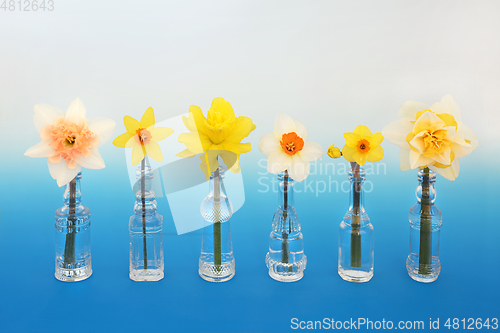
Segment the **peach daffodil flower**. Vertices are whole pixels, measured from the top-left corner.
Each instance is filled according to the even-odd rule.
[[[156,161],[160,162],[164,159],[158,142],[170,136],[174,131],[173,129],[165,127],[155,127],[155,117],[153,108],[149,107],[144,113],[140,121],[140,122],[129,116],[124,116],[124,124],[127,131],[114,139],[113,144],[118,147],[123,148],[133,148],[132,153],[132,165],[136,166],[148,155]]]
[[[274,125],[274,131],[264,134],[259,141],[259,149],[264,155],[268,157],[267,168],[270,173],[274,174],[278,174],[287,170],[290,177],[297,181],[301,181],[307,178],[310,172],[310,162],[317,160],[323,156],[324,152],[321,146],[314,142],[308,141],[308,132],[304,125],[299,120],[294,120],[285,114],[279,114],[276,119]]]
[[[446,95],[440,101],[430,106],[420,102],[408,101],[401,106],[399,113],[399,119],[386,126],[383,130],[384,136],[392,143],[400,147],[399,159],[401,169],[405,171],[411,169],[428,167],[451,181],[458,177],[460,167],[459,162],[460,158],[469,155],[478,145],[478,141],[474,132],[462,122],[460,108],[450,95]]]
[[[28,149],[24,154],[30,157],[47,158],[50,173],[60,187],[66,185],[81,171],[82,167],[92,169],[101,169],[106,166],[98,150],[112,135],[116,126],[115,122],[106,118],[100,118],[86,119],[86,109],[82,101],[78,97],[70,105],[66,113],[55,107],[45,104],[34,105],[34,124],[42,140],[36,145]]]

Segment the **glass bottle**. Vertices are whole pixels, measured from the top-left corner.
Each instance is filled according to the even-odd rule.
[[[294,207],[294,193],[293,189],[294,183],[293,179],[288,176],[288,172],[286,171],[278,175],[279,195],[279,200],[278,207],[273,217],[272,226],[272,231],[270,234],[270,240],[269,251],[266,256],[266,264],[269,270],[270,277],[278,281],[285,282],[292,282],[300,280],[303,276],[307,262],[307,258],[304,252],[303,239],[300,222]]]
[[[350,191],[349,202],[349,208],[345,215],[340,225],[339,234],[338,272],[342,279],[352,282],[366,282],[370,280],[374,273],[374,229],[366,212],[363,206],[363,184],[365,180],[365,170],[356,163],[351,163],[351,168],[349,171]]]
[[[90,210],[81,204],[81,189],[80,185],[81,173],[78,173],[76,177],[66,185],[64,196],[64,206],[56,210],[55,215],[56,245],[55,276],[58,280],[69,282],[80,281],[86,279],[92,275],[90,237]]]
[[[434,186],[436,178],[436,173],[428,168],[419,169],[418,176],[419,185],[416,190],[417,203],[411,208],[409,213],[410,231],[410,253],[406,262],[406,267],[411,278],[420,282],[432,282],[437,279],[441,269],[439,257],[439,245],[440,231],[442,224],[442,218],[441,211],[435,206],[436,192]]]
[[[145,165],[144,158],[140,166],[137,167],[136,176],[139,182],[141,188],[136,192],[134,210],[135,214],[130,217],[129,223],[130,245],[130,271],[129,278],[135,281],[156,281],[161,280],[164,276],[164,261],[162,239],[162,216],[157,213],[157,205],[154,192],[151,188],[151,184],[153,176],[153,171],[151,167]]]
[[[230,201],[226,194],[225,188],[223,182],[225,170],[220,166],[217,170],[211,173],[209,185],[210,192],[203,200],[200,208],[201,214],[205,221],[205,226],[203,230],[201,253],[199,261],[199,273],[200,277],[209,282],[224,282],[229,280],[235,276],[235,260],[233,254],[230,227],[230,219],[232,215],[232,206]]]

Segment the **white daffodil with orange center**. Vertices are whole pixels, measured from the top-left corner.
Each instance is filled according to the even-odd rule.
[[[383,131],[385,137],[391,142],[400,147],[400,166],[403,171],[411,169],[428,167],[448,179],[453,181],[458,176],[460,167],[459,159],[471,153],[478,146],[478,141],[474,132],[461,121],[460,108],[450,95],[445,95],[441,101],[429,106],[420,102],[408,101],[401,106],[398,120],[386,126]]]
[[[310,172],[310,162],[317,160],[322,157],[324,153],[322,147],[315,142],[307,141],[308,137],[308,132],[304,125],[298,120],[294,120],[285,114],[279,114],[275,120],[274,131],[264,134],[259,141],[259,149],[264,155],[268,157],[267,168],[270,173],[277,174],[287,171],[292,179],[299,181],[306,179]]]
[[[220,96],[213,100],[206,119],[200,107],[193,105],[189,106],[189,117],[183,117],[183,121],[186,127],[190,132],[179,134],[178,141],[185,144],[186,149],[175,155],[184,158],[190,158],[196,155],[201,154],[200,158],[202,162],[200,166],[208,180],[210,177],[210,173],[214,171],[219,167],[218,156],[220,156],[230,171],[237,173],[240,169],[239,159],[241,154],[251,151],[251,144],[240,142],[245,138],[256,128],[252,121],[249,117],[241,116],[236,117],[233,109],[230,103]]]
[[[124,124],[127,132],[117,137],[112,141],[114,145],[121,148],[133,148],[132,153],[132,165],[136,166],[148,155],[156,161],[160,162],[164,159],[158,142],[170,136],[174,131],[173,129],[165,127],[155,127],[155,117],[153,108],[149,107],[142,116],[140,122],[129,116],[124,116]]]
[[[93,169],[101,169],[106,166],[98,150],[112,135],[116,126],[115,122],[110,119],[102,118],[86,119],[86,109],[82,101],[78,98],[71,103],[66,113],[55,107],[44,104],[34,105],[34,123],[42,141],[27,150],[24,155],[31,157],[47,158],[49,170],[52,177],[57,180],[58,186],[63,186],[69,182],[81,171],[82,167]]]
[[[347,161],[351,162],[355,162],[361,166],[363,166],[367,161],[372,162],[376,162],[382,159],[384,155],[384,150],[380,145],[384,139],[384,138],[380,132],[373,134],[367,126],[359,125],[355,128],[354,132],[344,133],[344,137],[346,142],[342,150],[342,154]]]

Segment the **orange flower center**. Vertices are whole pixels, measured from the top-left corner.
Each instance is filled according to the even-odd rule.
[[[370,144],[367,140],[363,139],[359,141],[358,142],[357,146],[358,152],[364,153],[367,153],[370,149]]]
[[[150,131],[146,130],[148,129],[139,128],[138,130],[137,128],[136,134],[134,137],[135,140],[138,144],[145,145],[149,143],[152,136]]]
[[[286,133],[282,135],[282,138],[280,142],[281,146],[285,153],[289,155],[294,155],[298,152],[302,150],[304,145],[304,140],[300,137],[294,132],[289,132],[291,133]]]

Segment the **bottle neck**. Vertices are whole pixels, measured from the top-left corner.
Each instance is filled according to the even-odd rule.
[[[353,215],[359,216],[365,213],[363,205],[364,201],[363,202],[364,195],[363,186],[365,179],[365,170],[357,164],[353,163],[349,172],[350,190],[350,194],[349,211],[352,211]]]
[[[283,209],[287,209],[287,207],[294,207],[294,193],[293,188],[294,184],[294,180],[289,176],[287,171],[284,172],[279,174],[278,177],[278,188],[279,200],[278,205]]]
[[[74,179],[69,182],[66,187],[63,197],[64,202],[65,206],[65,210],[67,209],[70,214],[74,214],[81,209],[81,188],[80,184],[81,176],[81,172],[76,175]]]
[[[436,191],[434,185],[436,178],[436,173],[428,168],[421,168],[418,172],[418,181],[419,183],[416,190],[416,195],[417,199],[421,204],[428,205],[433,204],[436,198]]]
[[[151,167],[146,165],[145,160],[143,160],[140,165],[136,169],[136,177],[138,181],[134,187],[134,189],[136,192],[134,210],[137,215],[152,215],[156,213],[157,208],[157,204],[155,198],[155,194],[152,189],[153,171]]]
[[[209,184],[209,188],[210,192],[209,196],[211,196],[214,198],[214,202],[219,202],[224,201],[226,197],[226,193],[225,188],[223,182],[225,174],[225,170],[221,165],[218,169],[211,173]]]

